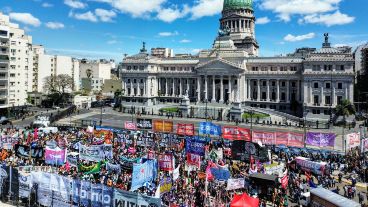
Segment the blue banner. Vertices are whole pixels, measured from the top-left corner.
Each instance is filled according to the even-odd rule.
[[[187,137],[186,140],[186,152],[189,153],[196,154],[202,156],[206,155],[205,154],[205,150],[206,140],[207,139],[199,137],[195,136],[196,137]]]
[[[103,190],[102,205],[104,207],[110,207],[112,206],[113,198],[113,188],[103,185],[102,190]]]
[[[100,184],[92,184],[91,187],[91,201],[92,207],[102,207],[102,200],[103,192],[102,185]]]
[[[230,177],[230,173],[228,169],[214,168],[210,168],[212,174],[216,180],[228,180]]]
[[[90,207],[91,203],[91,183],[87,181],[81,181],[80,192],[80,205],[84,207]]]
[[[201,122],[199,128],[199,134],[204,135],[208,135],[221,136],[221,126],[213,124],[214,123],[208,122]]]
[[[132,182],[131,191],[137,190],[137,189],[141,187],[147,182],[152,182],[153,179],[155,179],[157,173],[157,169],[155,160],[147,160],[145,163],[141,164],[134,164],[133,167]]]
[[[79,180],[73,180],[72,183],[72,198],[73,204],[78,205],[80,201],[80,186],[81,184]]]

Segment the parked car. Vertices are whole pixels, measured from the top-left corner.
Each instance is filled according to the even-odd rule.
[[[1,125],[5,125],[10,123],[11,125],[11,121],[7,118],[3,116],[0,118],[0,123]]]

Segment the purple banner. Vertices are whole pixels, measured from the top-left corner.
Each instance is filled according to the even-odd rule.
[[[332,133],[320,133],[308,132],[307,135],[306,144],[314,146],[323,147],[329,146],[330,147],[334,147],[336,135]]]
[[[65,162],[66,161],[67,149],[61,149],[58,147],[54,149],[49,149],[51,148],[46,147],[45,154],[45,163],[53,165],[55,164],[58,165],[63,165]]]

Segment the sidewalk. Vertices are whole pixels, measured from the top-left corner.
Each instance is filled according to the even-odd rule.
[[[367,183],[357,182],[356,185],[359,189],[360,188],[364,189],[364,192],[367,188],[368,183],[367,185]],[[344,177],[343,175],[342,182],[349,185],[353,184],[351,183],[353,182],[349,179],[345,178]],[[332,174],[332,178],[333,176],[335,180],[338,180],[338,173],[340,173],[340,171],[334,171]]]

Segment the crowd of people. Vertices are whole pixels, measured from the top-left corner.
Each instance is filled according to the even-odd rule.
[[[307,157],[311,160],[328,162],[330,173],[319,175],[303,171],[299,168],[294,168],[290,165],[297,155],[273,150],[269,157],[272,158],[265,164],[283,163],[284,167],[281,174],[277,174],[277,179],[273,186],[268,185],[266,190],[250,178],[250,174],[266,172],[264,165],[251,157],[245,161],[233,160],[231,153],[231,141],[221,139],[219,140],[205,139],[205,155],[201,156],[197,166],[187,164],[188,156],[186,146],[186,138],[171,134],[156,133],[147,131],[139,131],[96,129],[91,128],[85,129],[70,128],[60,129],[56,133],[39,131],[35,129],[1,129],[1,166],[11,166],[15,168],[25,166],[48,166],[44,159],[33,159],[31,155],[27,157],[16,152],[13,148],[18,145],[42,148],[56,146],[62,149],[66,148],[68,153],[65,162],[61,165],[54,163],[51,167],[55,168],[58,174],[75,179],[86,180],[126,191],[132,190],[133,163],[144,162],[145,159],[157,159],[160,154],[171,154],[174,159],[174,165],[172,170],[158,170],[158,175],[152,182],[138,188],[135,192],[152,197],[159,197],[163,206],[180,207],[212,206],[221,207],[229,206],[235,195],[245,193],[260,200],[258,206],[290,206],[291,202],[297,205],[302,194],[309,191],[311,187],[322,186],[348,198],[352,199],[357,196],[362,206],[367,206],[368,194],[356,191],[357,180],[362,181],[367,179],[367,162],[364,155],[357,149],[351,150],[346,156],[339,154],[331,154],[324,156],[300,152],[300,156]],[[112,156],[99,163],[100,168],[92,173],[82,170],[83,166],[91,166],[96,165],[95,161],[79,159],[78,154],[80,145],[89,146],[101,144],[112,144]],[[226,180],[217,179],[217,175],[211,174],[211,167],[222,169],[229,172],[231,178],[244,178],[243,187],[228,190]],[[340,188],[338,184],[349,175],[353,175],[349,179],[353,183]],[[280,183],[283,176],[288,176],[288,182],[286,187]],[[110,165],[119,166],[118,170],[112,170],[107,167],[107,160]],[[162,181],[166,178],[170,178],[171,182],[162,187]],[[331,173],[336,170],[341,172],[336,179]],[[69,159],[76,160],[76,164],[69,163]],[[174,169],[178,171],[179,175],[175,177]],[[159,188],[165,191],[157,194]],[[219,153],[209,154],[214,151]]]

